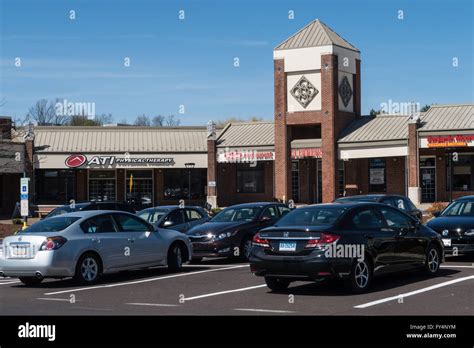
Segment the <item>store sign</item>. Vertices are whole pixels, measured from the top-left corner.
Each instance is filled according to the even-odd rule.
[[[89,167],[105,167],[122,166],[126,167],[136,165],[142,166],[145,165],[166,166],[170,166],[174,165],[174,158],[152,157],[131,157],[130,155],[118,156],[95,155],[88,159],[86,155],[80,154],[75,154],[66,158],[65,164],[68,168]]]
[[[370,168],[370,179],[369,181],[371,185],[383,185],[385,182],[384,173],[385,169],[383,168]]]
[[[270,161],[275,159],[275,151],[267,151],[245,150],[232,150],[230,151],[224,151],[219,153],[217,159],[219,163],[246,163],[258,161]]]
[[[291,157],[292,159],[311,158],[322,158],[322,152],[321,148],[302,148],[300,149],[292,149],[291,152]]]
[[[427,136],[427,148],[446,147],[463,147],[474,146],[474,135],[445,135],[441,136]]]

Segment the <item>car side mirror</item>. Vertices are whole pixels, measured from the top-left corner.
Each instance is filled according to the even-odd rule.
[[[267,216],[264,216],[260,218],[260,222],[267,222],[271,220],[271,217]]]
[[[433,212],[432,215],[435,217],[439,217],[441,213],[440,211],[435,211],[437,212]]]
[[[173,222],[168,220],[166,222],[165,220],[162,224],[162,227],[171,227],[173,224]]]

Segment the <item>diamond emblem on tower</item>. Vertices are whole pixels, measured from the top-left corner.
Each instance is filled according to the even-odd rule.
[[[352,89],[349,83],[347,76],[344,76],[339,87],[339,93],[341,97],[343,103],[345,107],[347,107],[352,97],[353,93]]]
[[[291,90],[291,95],[300,103],[303,108],[306,108],[309,104],[319,92],[315,86],[309,82],[309,80],[303,75]]]

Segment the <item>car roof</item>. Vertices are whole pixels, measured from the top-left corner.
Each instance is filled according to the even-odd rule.
[[[50,217],[51,219],[55,218],[66,217],[70,216],[71,217],[75,217],[86,218],[90,217],[107,213],[115,213],[113,214],[121,213],[133,215],[135,215],[124,211],[110,210],[89,210],[87,211],[80,211],[72,212],[55,216]]]
[[[469,196],[458,197],[460,198],[456,199],[457,200],[474,200],[474,195],[467,195]]]
[[[233,205],[226,207],[227,208],[237,208],[254,207],[262,207],[274,204],[282,204],[284,203],[274,202],[253,202],[249,203],[244,203]]]
[[[309,205],[299,208],[300,209],[310,207],[322,207],[322,206],[330,208],[351,207],[355,207],[363,205],[374,206],[381,206],[385,207],[387,206],[376,202],[356,201],[334,201],[336,202],[313,204]]]

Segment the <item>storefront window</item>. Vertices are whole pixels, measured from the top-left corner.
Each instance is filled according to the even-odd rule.
[[[376,158],[374,159],[369,159],[369,192],[386,192],[386,175],[385,170],[386,166],[386,162],[384,158]]]
[[[115,170],[89,170],[89,200],[94,201],[116,201],[116,183]]]
[[[45,204],[67,204],[71,199],[75,199],[76,195],[75,184],[75,173],[71,170],[36,170],[35,179],[36,177],[36,183],[35,183],[37,195],[37,202]]]
[[[153,205],[153,177],[152,179],[153,171],[151,170],[126,170],[126,179],[125,183],[126,187],[125,191],[126,193],[127,201],[133,204],[138,207],[143,208]]]
[[[345,184],[344,165],[344,161],[340,160],[342,161],[339,161],[338,180],[339,195],[340,197],[344,196],[345,188]]]
[[[256,167],[251,167],[247,164],[240,165],[237,169],[237,193],[264,193],[264,167],[262,163],[258,163]]]
[[[205,197],[205,189],[207,178],[207,174],[206,169],[168,169],[164,171],[164,199],[168,200],[189,199],[189,170],[191,173],[191,199],[201,199]]]
[[[292,198],[294,202],[299,202],[299,161],[292,161]]]
[[[446,169],[447,177],[447,189],[449,192],[449,185],[452,181],[452,191],[468,191],[473,190],[474,184],[473,168],[474,166],[474,154],[459,154],[457,162],[453,161],[451,162],[452,170],[452,180],[450,180],[449,164],[449,160],[446,161],[447,165]]]

